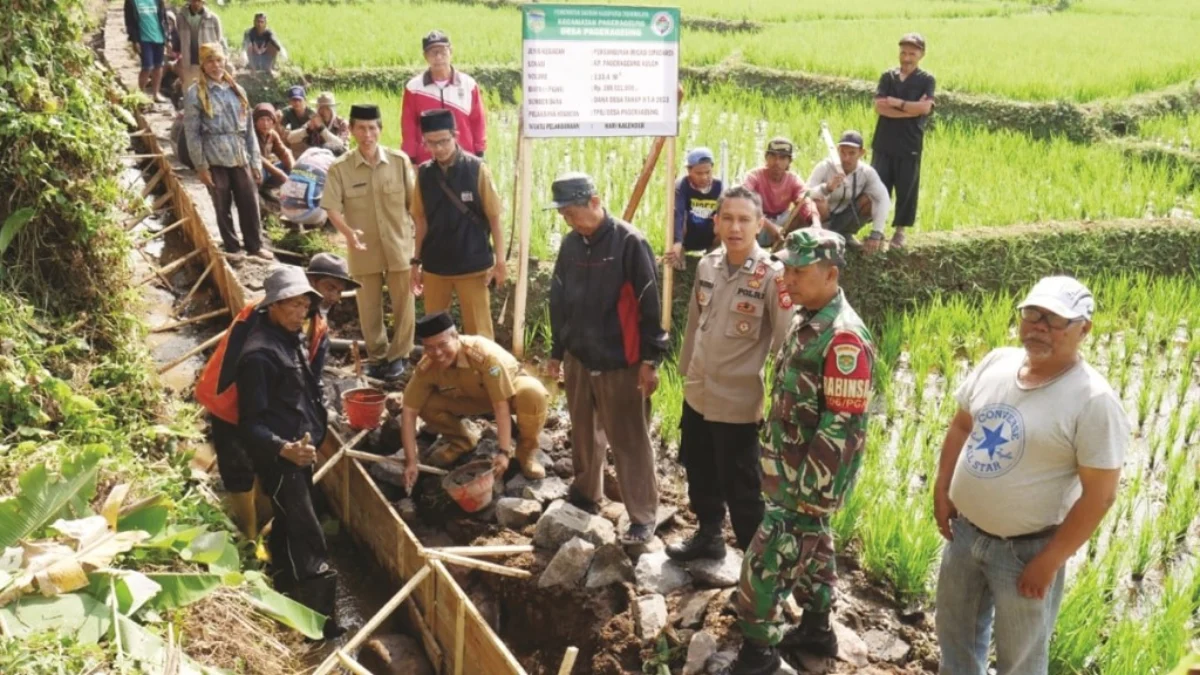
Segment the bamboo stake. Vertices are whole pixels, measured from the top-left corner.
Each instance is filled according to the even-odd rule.
[[[159,158],[165,157],[165,155],[161,153],[146,153],[142,154],[125,155],[120,158],[123,160],[135,160]]]
[[[666,142],[666,217],[664,235],[666,252],[671,251],[674,244],[674,214],[675,208],[674,189],[676,169],[676,137],[667,137]],[[663,278],[663,294],[661,323],[664,331],[670,331],[672,320],[672,306],[674,265],[664,263]]]
[[[465,638],[464,640],[465,628],[466,604],[460,597],[456,612],[455,643],[455,664],[454,671],[455,675],[462,675],[463,671],[463,664],[465,652]]]
[[[434,667],[434,672],[440,673],[443,658],[442,651],[423,617],[414,599],[410,597],[406,602],[406,607],[412,624],[417,627],[427,656]]]
[[[165,332],[177,329],[181,327],[215,318],[221,316],[229,314],[229,308],[223,308],[217,310],[185,319],[165,324],[152,329],[150,333],[156,333]]]
[[[642,169],[635,184],[633,191],[623,213],[623,220],[631,222],[653,173],[667,137],[657,137],[654,142],[647,156]],[[669,203],[673,203],[673,193]]]
[[[164,276],[169,274],[188,262],[195,257],[201,254],[202,250],[198,248],[160,268],[154,269],[155,273]],[[147,275],[135,285],[141,285],[147,282],[152,276]]]
[[[313,476],[312,480],[313,484],[317,484],[345,455],[345,451],[343,448],[330,457]]]
[[[161,169],[151,178],[151,180],[144,185],[141,194],[143,198],[152,193],[154,189],[163,178],[165,175],[165,170]]]
[[[558,675],[570,675],[578,655],[579,651],[577,647],[572,646],[567,649],[560,667],[558,671]]]
[[[160,209],[169,201],[174,197],[174,194],[169,190],[162,195],[152,204],[151,209],[156,211]]]
[[[521,166],[518,176],[520,183],[520,201],[518,277],[515,292],[513,326],[513,354],[519,359],[523,358],[525,345],[524,338],[525,317],[529,278],[530,231],[532,216],[532,141],[528,138],[522,138],[522,145],[519,149],[521,158]]]
[[[136,244],[139,248],[143,247],[153,240],[163,236],[168,233],[180,227],[189,219],[185,217],[171,224],[143,239]]]
[[[352,658],[343,650],[338,650],[336,653],[341,665],[349,670],[356,675],[374,675],[369,671]]]
[[[345,525],[349,528],[351,524],[350,511],[349,507],[350,501],[350,489],[351,472],[357,464],[351,459],[341,463],[343,466],[343,481],[341,487],[341,496],[342,518]]]
[[[156,267],[152,258],[143,248],[135,248],[146,262],[152,273],[152,276],[156,276],[164,285],[173,294],[175,290],[169,279]],[[149,280],[145,278],[139,285]]]
[[[350,652],[356,649],[375,631],[431,572],[427,564],[421,568],[384,606],[380,608],[368,622],[342,647],[342,651]],[[314,675],[326,675],[331,672],[338,659],[337,654],[333,653],[315,670]]]
[[[347,450],[347,456],[351,458],[368,462],[386,464],[404,465],[403,461],[390,456],[382,456],[360,451],[352,450]],[[418,469],[422,472],[443,477],[449,473],[447,470],[423,464],[418,464]]]
[[[527,570],[508,567],[458,555],[443,553],[433,549],[424,549],[423,554],[426,558],[478,570],[516,578],[529,578],[533,575]]]
[[[152,131],[149,129],[140,129],[137,131],[131,132],[128,134],[131,138],[135,138],[147,136],[152,135]]]
[[[174,315],[179,316],[178,312],[186,308],[188,302],[197,291],[201,285],[213,270],[219,259],[214,257],[208,264],[202,273],[201,273],[185,296],[175,304],[179,308]]]
[[[531,552],[535,549],[530,545],[496,545],[494,546],[458,546],[436,547],[425,549],[441,553],[471,557],[483,557],[513,555]]]
[[[282,249],[267,245],[263,247],[274,253],[285,256],[300,259],[304,259],[308,257],[300,253]]]
[[[153,211],[150,211],[144,214],[124,223],[123,224],[123,229],[127,231],[131,230],[143,222],[152,215],[159,215]]]
[[[171,370],[196,355],[217,344],[227,333],[229,329],[225,329],[220,332],[173,361],[159,368],[157,372],[161,375]]]

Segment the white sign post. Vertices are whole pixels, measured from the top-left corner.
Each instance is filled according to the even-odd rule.
[[[668,207],[665,227],[667,252],[673,245],[674,146],[679,127],[679,92],[680,12],[679,8],[630,6],[526,4],[522,6],[523,66],[522,147],[517,151],[525,158],[531,157],[531,138],[666,136],[667,148]],[[524,348],[524,313],[527,295],[532,180],[526,163],[518,180],[521,190],[520,263],[515,302],[513,341],[514,352],[520,357]],[[672,268],[668,265],[664,272],[663,327],[670,329]]]

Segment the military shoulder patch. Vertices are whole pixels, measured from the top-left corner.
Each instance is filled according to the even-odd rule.
[[[826,406],[832,412],[841,413],[860,414],[865,413],[869,402],[871,383],[871,368],[870,355],[866,346],[858,335],[852,332],[842,331],[835,334],[826,352],[823,382],[823,390]]]
[[[788,310],[793,307],[793,302],[791,297],[781,280],[777,278],[776,283],[778,290],[778,302],[781,309]]]

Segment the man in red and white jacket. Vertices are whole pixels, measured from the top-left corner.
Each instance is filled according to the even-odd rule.
[[[401,112],[402,150],[417,165],[429,160],[432,155],[424,145],[420,125],[420,116],[423,111],[434,109],[449,109],[454,114],[460,148],[483,159],[486,146],[486,128],[485,111],[477,83],[472,77],[453,68],[451,64],[452,49],[448,35],[435,29],[422,39],[423,52],[430,69],[410,79],[405,88]]]

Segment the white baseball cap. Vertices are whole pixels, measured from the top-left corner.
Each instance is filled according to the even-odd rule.
[[[1089,289],[1078,280],[1067,276],[1054,276],[1044,278],[1037,282],[1018,307],[1020,309],[1031,306],[1041,308],[1068,319],[1080,319],[1091,320],[1095,309],[1095,301]]]

